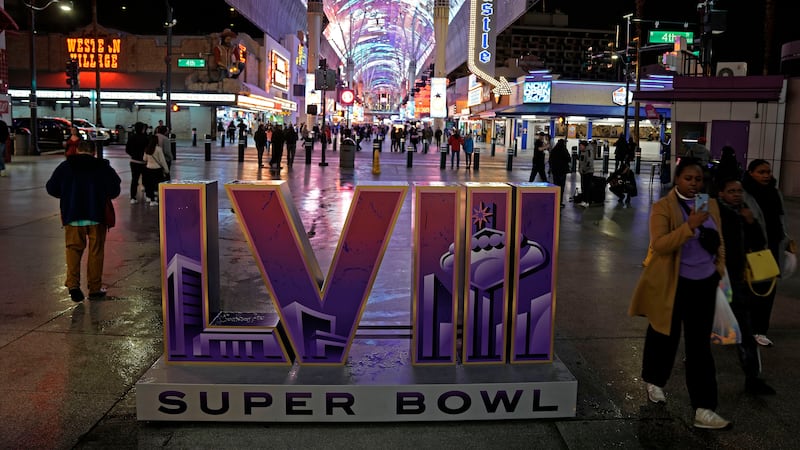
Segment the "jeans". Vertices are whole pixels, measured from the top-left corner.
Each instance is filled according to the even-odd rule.
[[[131,174],[130,197],[132,199],[137,199],[138,195],[139,179],[142,178],[142,183],[144,183],[144,174],[146,167],[145,163],[141,163],[130,162]]]
[[[64,226],[65,231],[66,257],[67,269],[65,286],[69,289],[75,289],[80,288],[80,268],[81,260],[84,250],[88,247],[87,274],[87,281],[89,292],[97,292],[101,290],[104,258],[104,249],[107,227],[103,224],[84,226]]]
[[[455,161],[455,167],[459,167],[460,163],[460,151],[453,151],[451,149],[451,169],[453,166],[454,159]]]

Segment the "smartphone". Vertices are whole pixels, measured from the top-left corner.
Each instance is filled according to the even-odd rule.
[[[709,198],[708,194],[703,193],[699,193],[695,195],[695,211],[699,212],[702,211],[708,211],[708,206]]]

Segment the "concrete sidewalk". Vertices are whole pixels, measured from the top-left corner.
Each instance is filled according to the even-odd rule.
[[[122,194],[116,202],[117,224],[108,234],[104,279],[110,297],[74,304],[63,286],[64,252],[57,200],[47,196],[43,186],[63,155],[18,157],[8,166],[9,177],[0,179],[0,249],[3,319],[0,323],[0,396],[0,441],[3,448],[486,448],[795,448],[800,392],[793,384],[800,376],[800,276],[780,282],[769,335],[776,345],[761,352],[765,377],[779,395],[760,398],[744,394],[744,379],[733,347],[715,347],[720,399],[719,413],[735,423],[731,431],[696,431],[684,381],[684,370],[679,358],[667,387],[667,405],[650,405],[639,377],[645,320],[627,317],[627,307],[647,248],[649,206],[662,195],[660,185],[652,186],[645,166],[639,177],[639,195],[630,207],[620,205],[608,194],[604,205],[582,209],[567,203],[561,214],[555,352],[579,381],[576,418],[533,421],[378,424],[312,424],[150,423],[136,421],[134,384],[162,353],[162,338],[159,245],[157,208],[128,202],[129,166],[122,146],[109,146],[104,153],[123,179]],[[406,168],[407,154],[380,152],[381,175],[373,175],[371,144],[366,141],[355,155],[355,169],[339,169],[339,152],[326,152],[327,167],[320,167],[320,150],[318,145],[308,166],[299,146],[294,166],[275,173],[256,167],[255,149],[248,148],[241,164],[235,147],[213,148],[211,161],[205,161],[203,145],[192,147],[180,142],[172,179],[219,179],[220,254],[223,298],[237,298],[236,306],[253,312],[270,308],[257,295],[264,288],[221,183],[233,180],[286,179],[324,273],[330,264],[341,221],[349,207],[350,187],[361,182],[476,181],[528,181],[530,158],[518,158],[507,172],[505,155],[481,155],[480,170],[465,171],[463,157],[460,170],[439,167],[439,153],[413,154],[413,168]],[[380,271],[364,317],[370,320],[406,320],[410,293],[406,277],[412,256],[407,234],[389,242],[392,262]],[[787,212],[794,231],[800,223],[800,199],[787,199]],[[406,223],[410,223],[410,196],[400,213]],[[565,192],[573,192],[579,178],[570,174]]]

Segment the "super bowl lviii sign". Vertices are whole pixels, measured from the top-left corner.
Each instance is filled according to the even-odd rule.
[[[378,421],[496,419],[574,416],[577,383],[553,353],[553,332],[559,196],[558,187],[534,184],[468,183],[462,185],[418,184],[413,189],[411,230],[397,229],[398,218],[411,186],[404,184],[357,185],[327,276],[323,275],[285,181],[267,182],[236,182],[225,185],[238,221],[278,316],[277,322],[222,320],[216,182],[173,182],[160,185],[161,248],[165,354],[137,384],[137,414],[140,420],[286,421]],[[409,306],[412,312],[410,339],[360,339],[356,332],[392,235],[405,232],[413,243]]]

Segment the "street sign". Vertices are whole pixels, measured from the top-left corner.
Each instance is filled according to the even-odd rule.
[[[687,43],[692,43],[694,39],[694,33],[689,31],[677,31],[655,30],[651,30],[649,33],[648,43],[653,44],[662,44],[666,43],[673,44],[676,37],[684,37]]]
[[[194,59],[178,58],[178,67],[185,68],[203,68],[207,65],[205,59]]]

